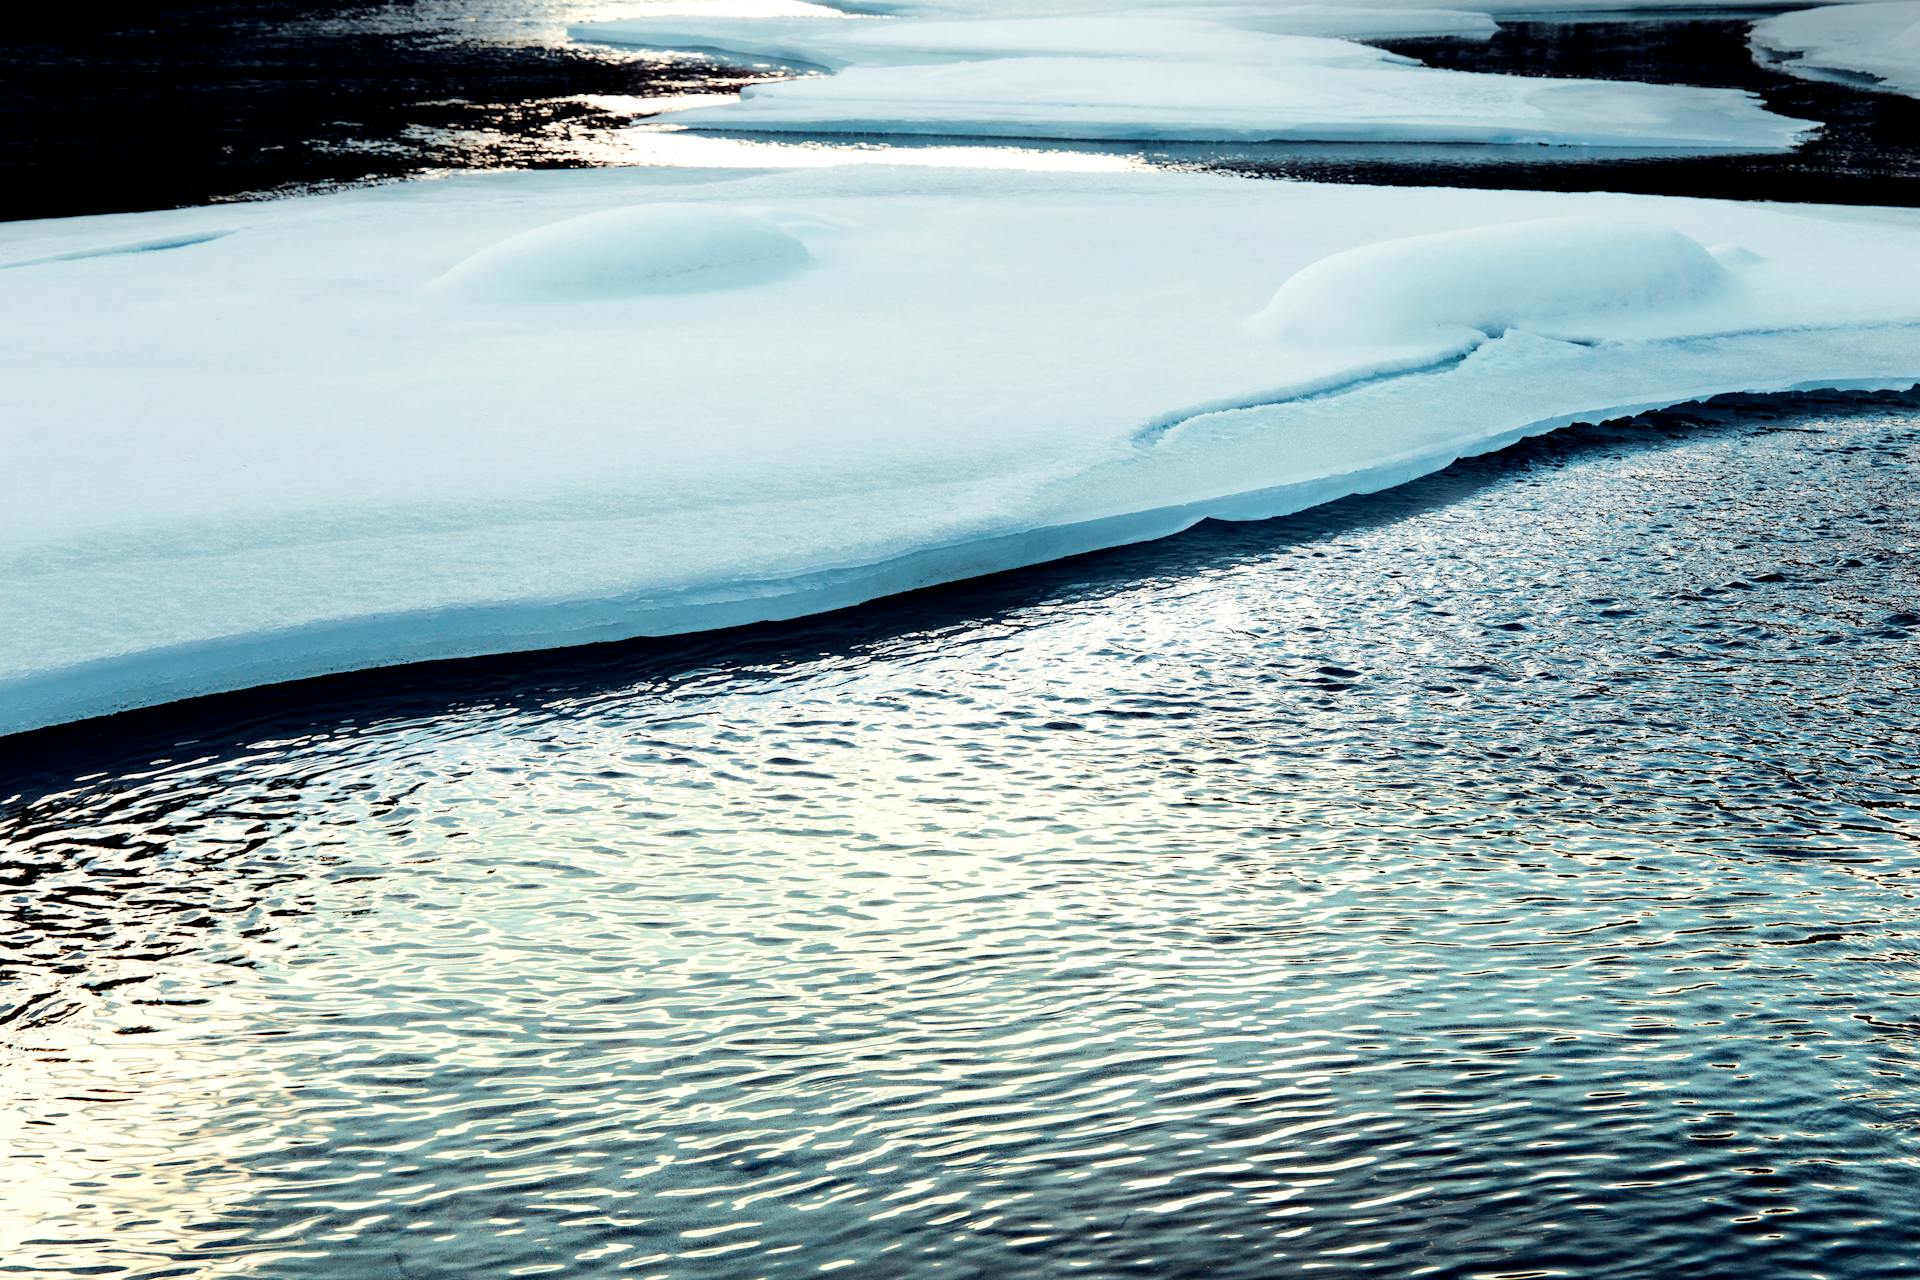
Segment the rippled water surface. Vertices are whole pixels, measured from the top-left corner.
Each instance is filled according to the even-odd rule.
[[[0,1273],[272,1277],[1278,1275],[1893,1276],[1920,1273],[1920,744],[1916,744],[1920,398],[1736,406],[1560,434],[1383,496],[937,592],[797,627],[329,681],[15,741],[0,762]]]

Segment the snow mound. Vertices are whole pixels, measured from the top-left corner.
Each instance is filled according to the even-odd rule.
[[[1883,91],[1920,97],[1920,0],[1894,0],[1890,2],[1830,5],[1781,15],[1756,24],[1750,36],[1757,59],[1779,70],[1810,79],[1836,79]]]
[[[810,261],[808,249],[794,234],[766,218],[741,211],[700,205],[644,205],[591,213],[538,227],[494,244],[461,261],[432,283],[434,290],[498,300],[539,301],[589,300],[743,287],[786,275]]]
[[[1678,231],[1656,223],[1600,217],[1562,217],[1417,236],[1359,247],[1315,262],[1289,278],[1252,324],[1258,332],[1297,340],[1388,344],[1430,336],[1437,331],[1472,330],[1495,337],[1515,328],[1566,338],[1584,338],[1643,313],[1709,302],[1731,282],[1730,273],[1704,246]]]

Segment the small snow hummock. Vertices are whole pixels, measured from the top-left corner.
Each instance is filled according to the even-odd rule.
[[[1757,58],[1768,66],[1806,78],[1839,80],[1873,89],[1920,97],[1920,0],[1883,0],[1874,3],[1829,5],[1785,14],[1756,23],[1750,42]]]
[[[514,235],[463,259],[431,284],[435,289],[489,299],[521,301],[576,301],[740,287],[784,276],[806,264],[811,257],[800,239],[765,217],[722,207],[659,204],[607,210],[566,219]]]
[[[1414,340],[1440,332],[1468,330],[1497,337],[1514,328],[1552,337],[1584,339],[1611,323],[1643,323],[1646,312],[1711,301],[1731,283],[1731,273],[1704,246],[1667,225],[1615,218],[1563,217],[1417,236],[1363,246],[1315,262],[1290,278],[1252,323],[1257,332],[1299,340],[1374,343]]]

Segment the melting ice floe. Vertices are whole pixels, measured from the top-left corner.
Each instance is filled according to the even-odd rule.
[[[1909,96],[1920,96],[1920,0],[1893,0],[1876,3],[1829,5],[1785,14],[1756,23],[1752,36],[1753,49],[1764,63],[1803,77],[1834,79]]]
[[[262,204],[0,226],[0,260],[40,262],[6,272],[0,365],[9,501],[0,505],[0,730],[16,730],[179,697],[343,669],[678,631],[801,614],[927,584],[1168,533],[1206,517],[1268,516],[1398,481],[1566,421],[1731,391],[1822,385],[1907,385],[1920,375],[1920,213],[1779,208],[1637,197],[1326,187],[1164,174],[1050,175],[869,167],[750,176],[651,171],[483,176]],[[637,287],[583,293],[571,273],[582,260],[629,263]],[[743,247],[793,240],[805,269],[737,269]],[[436,285],[461,263],[509,262],[506,290]],[[84,257],[89,248],[190,237],[215,227],[233,234],[169,252]],[[657,272],[713,266],[702,289],[656,289]],[[1250,325],[1279,295],[1285,324]]]
[[[1003,16],[1006,5],[903,4],[890,16],[729,17],[672,14],[582,25],[573,33],[582,40],[662,49],[707,50],[829,68],[833,73],[752,86],[737,103],[689,108],[660,117],[677,124],[736,131],[1162,141],[1534,143],[1695,151],[1783,149],[1812,125],[1768,112],[1752,95],[1733,90],[1469,73],[1438,69],[1334,36],[1486,35],[1494,26],[1487,14],[1392,7],[1254,4],[1240,1],[1114,9],[1022,5],[1023,16]]]

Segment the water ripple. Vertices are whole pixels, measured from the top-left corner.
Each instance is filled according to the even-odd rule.
[[[156,1276],[865,1275],[1894,1276],[1920,1273],[1920,743],[1916,743],[1920,400],[1744,402],[1560,434],[1383,495],[918,596],[804,625],[322,681],[14,740],[0,780],[0,1274]]]

